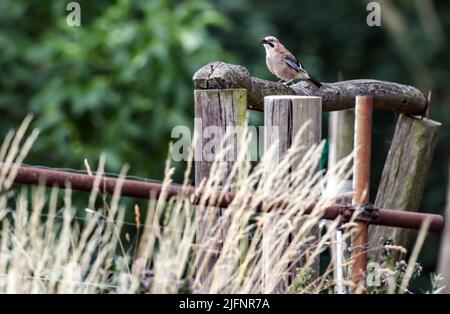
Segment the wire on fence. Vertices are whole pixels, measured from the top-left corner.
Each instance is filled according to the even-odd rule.
[[[70,187],[74,190],[90,192],[94,185],[95,176],[71,172],[56,170],[49,168],[42,168],[27,166],[19,166],[15,165],[18,169],[16,177],[14,181],[17,183],[37,185],[44,184],[45,186],[52,187],[56,186],[64,188],[70,183]],[[443,230],[444,224],[444,219],[441,215],[412,212],[389,209],[377,209],[372,208],[370,215],[360,215],[356,220],[370,224],[413,229],[419,229],[426,218],[431,220],[430,231],[439,232]],[[145,181],[103,176],[100,183],[100,193],[113,194],[117,183],[121,180],[122,188],[120,192],[121,196],[126,196],[146,199],[159,197],[163,189],[162,183],[158,181]],[[357,209],[352,206],[343,204],[336,204],[325,208],[323,218],[332,220],[342,215],[344,221],[348,220]],[[201,189],[199,190],[192,186],[185,187],[181,185],[171,184],[167,187],[167,199],[185,194],[194,197],[193,204],[198,202],[202,193]],[[208,204],[208,206],[227,207],[232,203],[235,195],[231,192],[218,193],[224,196],[223,198],[212,197],[212,199],[221,199],[220,203]],[[282,201],[271,206],[274,208],[287,206],[290,204],[286,201]],[[309,214],[314,208],[315,204],[310,204],[305,211],[305,214]],[[0,162],[0,169],[2,165]]]

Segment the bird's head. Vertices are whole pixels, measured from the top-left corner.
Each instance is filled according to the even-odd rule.
[[[267,36],[261,39],[261,43],[262,43],[267,52],[272,51],[277,44],[280,43],[278,39],[276,37],[272,36]]]

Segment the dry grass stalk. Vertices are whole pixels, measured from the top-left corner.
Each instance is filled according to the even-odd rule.
[[[282,292],[317,293],[333,287],[331,264],[318,279],[309,280],[310,266],[313,260],[333,244],[333,235],[339,225],[337,220],[329,224],[321,237],[317,239],[310,236],[312,228],[319,224],[325,208],[335,202],[335,197],[326,196],[324,187],[330,173],[346,180],[350,175],[351,157],[344,158],[328,173],[310,171],[317,168],[322,153],[324,142],[302,154],[303,148],[298,144],[300,133],[280,163],[274,166],[271,162],[275,149],[269,149],[255,168],[250,165],[249,146],[250,136],[246,133],[240,143],[238,158],[230,175],[224,178],[225,164],[219,161],[227,154],[228,147],[221,150],[212,168],[211,175],[202,185],[202,192],[198,205],[194,206],[188,194],[183,193],[167,201],[167,188],[171,184],[174,171],[167,160],[162,192],[158,199],[149,200],[147,211],[143,213],[138,207],[126,208],[122,205],[120,195],[121,184],[118,184],[110,201],[99,193],[100,178],[104,172],[105,156],[100,157],[94,185],[85,210],[86,217],[81,222],[76,218],[70,187],[65,188],[62,207],[58,207],[59,191],[55,187],[48,195],[43,187],[32,189],[31,200],[25,189],[11,189],[17,169],[14,165],[22,162],[36,137],[37,131],[24,140],[24,134],[31,120],[27,118],[17,132],[8,134],[0,151],[0,156],[3,163],[0,173],[0,293],[176,293],[186,288],[193,292],[224,293],[267,293]],[[125,210],[132,210],[139,234],[134,248],[127,249],[122,241]],[[204,210],[223,197],[228,190],[235,190],[236,196],[217,221],[212,210]],[[197,223],[204,224],[206,236],[202,243],[195,243]],[[187,188],[192,165],[189,161],[182,185]],[[205,273],[205,266],[213,256],[217,256],[213,269]],[[289,200],[291,205],[282,208],[274,207],[279,200]],[[317,203],[310,215],[305,216],[305,209],[313,202]],[[344,240],[349,238],[353,232],[350,223],[344,233]],[[285,280],[294,270],[298,276],[291,282]],[[305,261],[299,269],[291,269],[301,259]],[[123,168],[119,178],[125,178],[127,168]],[[98,197],[103,197],[102,206],[96,205]],[[14,210],[7,206],[16,198]],[[258,212],[257,205],[263,202],[262,209]],[[346,260],[344,265],[351,265],[352,260]],[[345,283],[350,285],[348,275]],[[91,174],[89,163],[85,162]],[[269,246],[264,248],[269,238]]]

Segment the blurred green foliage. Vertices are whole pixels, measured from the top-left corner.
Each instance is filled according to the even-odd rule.
[[[432,89],[431,117],[443,124],[440,130],[438,142],[420,210],[427,212],[442,213],[445,205],[448,176],[448,161],[450,153],[450,91],[448,84],[450,77],[450,2],[442,0],[412,0],[408,1],[380,0],[382,19],[382,27],[369,27],[366,23],[367,13],[366,4],[371,1],[293,0],[278,1],[262,0],[251,0],[247,1],[231,0],[224,1],[216,0],[217,8],[231,20],[232,27],[229,31],[217,33],[227,51],[241,57],[241,63],[248,67],[253,75],[272,80],[276,80],[268,71],[264,63],[264,51],[258,42],[260,38],[269,34],[278,37],[290,51],[295,54],[310,73],[321,81],[337,81],[339,71],[345,79],[370,78],[397,82],[416,86],[424,92]],[[375,198],[382,170],[389,148],[398,114],[387,111],[376,110],[374,115],[371,188],[371,199]],[[434,270],[439,247],[439,234],[430,234],[421,254],[421,259],[426,273]],[[418,289],[425,289],[427,278],[423,276],[416,281]],[[328,134],[325,127],[322,134]]]
[[[144,1],[80,1],[82,27],[70,27],[66,25],[66,1],[31,1],[1,0],[0,5],[0,109],[3,116],[1,125],[2,135],[8,128],[15,127],[27,112],[33,112],[36,118],[35,126],[43,131],[28,161],[47,165],[80,168],[85,157],[94,162],[102,152],[106,152],[108,169],[117,172],[124,163],[130,163],[132,173],[148,177],[162,176],[172,126],[193,123],[191,74],[199,67],[212,59],[227,59],[218,41],[208,34],[208,28],[226,26],[228,21],[205,0],[173,1],[160,0]]]
[[[264,54],[259,39],[267,34],[275,35],[298,57],[309,72],[322,81],[336,81],[340,71],[345,79],[372,78],[414,85],[425,91],[434,90],[430,116],[443,123],[422,206],[425,211],[441,213],[445,202],[449,153],[450,90],[447,86],[450,78],[449,38],[450,32],[450,2],[442,0],[379,1],[382,7],[382,27],[367,27],[366,1],[298,0],[271,1],[267,0],[178,0],[112,0],[80,1],[82,13],[82,27],[66,26],[66,1],[0,0],[0,131],[3,136],[9,128],[16,127],[27,113],[32,112],[36,116],[35,125],[43,131],[27,162],[57,167],[83,168],[82,159],[87,158],[94,164],[101,152],[107,152],[107,170],[117,172],[122,164],[130,163],[130,174],[153,178],[162,177],[172,126],[193,124],[193,94],[192,75],[199,67],[214,60],[244,64],[255,76],[275,80],[265,67]],[[375,111],[373,132],[374,140],[371,194],[374,198],[397,118],[396,114],[386,111]],[[439,243],[437,236],[433,235],[422,252],[425,270],[433,270]],[[251,120],[260,124],[262,115],[252,114]]]

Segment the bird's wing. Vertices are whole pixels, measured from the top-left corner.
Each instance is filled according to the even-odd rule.
[[[286,58],[282,60],[289,66],[298,72],[302,70],[302,68],[300,64],[296,60],[288,59],[286,59]]]
[[[283,56],[283,61],[289,66],[298,72],[305,71],[304,69],[298,60],[290,53],[284,53]]]

